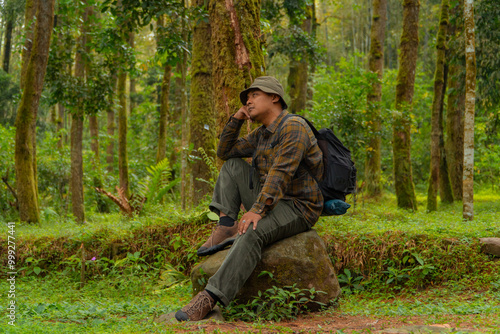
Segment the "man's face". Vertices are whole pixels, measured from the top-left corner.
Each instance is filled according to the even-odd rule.
[[[249,113],[252,120],[257,122],[261,121],[262,117],[266,115],[272,110],[274,100],[279,98],[274,95],[266,93],[260,90],[257,89],[249,91],[247,97],[247,101],[246,105]]]

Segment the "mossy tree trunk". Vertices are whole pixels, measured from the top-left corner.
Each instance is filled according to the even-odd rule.
[[[373,0],[373,14],[371,30],[371,40],[369,58],[369,70],[377,75],[377,80],[372,83],[372,89],[367,96],[368,110],[370,114],[369,133],[367,152],[367,156],[365,166],[365,175],[367,194],[371,197],[378,197],[382,194],[381,177],[381,118],[380,105],[382,98],[382,84],[384,61],[384,53],[385,31],[387,20],[387,0]]]
[[[227,121],[228,117],[237,111],[242,106],[239,97],[239,93],[250,85],[256,77],[264,75],[265,71],[264,59],[261,47],[260,16],[260,0],[240,0],[236,6],[233,0],[221,1],[211,0],[209,4],[209,11],[211,26],[212,58],[212,78],[214,85],[214,99],[215,103],[217,135],[220,134]],[[250,128],[250,123],[247,123],[247,132]]]
[[[449,65],[448,86],[448,98],[446,118],[446,134],[445,147],[449,173],[454,199],[460,201],[463,199],[463,187],[464,143],[464,122],[465,100],[465,89],[464,85],[465,79],[465,57],[462,55],[465,48],[461,36],[463,28],[461,24],[453,24],[449,27],[450,33],[450,46],[449,59],[446,60]],[[462,1],[449,13],[455,17],[462,15],[462,7],[463,3]]]
[[[25,41],[22,50],[22,60],[21,73],[20,84],[22,90],[25,82],[26,73],[28,66],[32,49],[34,36],[35,15],[37,10],[38,2],[40,0],[26,0],[25,14],[25,18],[24,22],[25,26]]]
[[[115,104],[114,102],[116,93],[117,83],[117,77],[113,75],[112,82],[112,93],[109,97],[110,101],[109,106],[107,110],[107,129],[108,141],[106,149],[106,156],[107,170],[110,174],[114,172],[114,150],[115,140],[114,138],[116,126],[115,115]]]
[[[33,1],[27,0],[26,10],[32,10],[38,17],[34,31],[33,45],[29,57],[26,55],[27,64],[22,66],[26,68],[22,79],[24,87],[16,118],[15,163],[17,192],[20,216],[21,221],[36,223],[40,221],[38,202],[36,176],[35,172],[36,168],[33,148],[35,123],[47,65],[54,14],[54,0],[40,1]]]
[[[169,99],[170,85],[172,66],[166,63],[164,71],[161,88],[160,108],[159,111],[160,116],[159,121],[159,126],[158,143],[156,161],[158,163],[166,157],[166,147],[167,133],[169,118]]]
[[[129,85],[129,102],[130,100],[129,107],[129,114],[132,115],[136,106],[136,80],[135,76],[131,75],[130,74]],[[135,49],[135,34],[136,33],[132,32],[129,35],[129,44],[132,49]]]
[[[440,152],[439,175],[439,190],[440,198],[442,203],[453,203],[454,199],[448,169],[447,159],[444,140],[444,103],[445,93],[443,93],[441,105],[439,112],[439,148]],[[445,60],[444,69],[444,85],[443,92],[446,92],[447,88],[448,78],[448,72],[449,68]]]
[[[213,106],[212,61],[210,38],[211,33],[210,22],[199,21],[193,28],[193,43],[191,67],[191,98],[190,139],[194,146],[194,150],[193,154],[200,158],[192,163],[191,170],[193,178],[193,202],[194,206],[198,205],[204,197],[211,191],[210,186],[207,182],[199,181],[199,179],[210,180],[210,169],[199,150],[202,149],[208,157],[215,158],[215,149],[216,145],[215,130],[215,114]],[[197,0],[194,5],[201,8],[204,4],[204,0]]]
[[[3,70],[7,73],[9,73],[10,61],[11,53],[12,31],[13,33],[14,20],[13,13],[11,13],[8,18],[6,26],[5,39],[3,58],[3,62],[2,66]]]
[[[71,166],[70,187],[72,208],[72,212],[77,222],[82,224],[85,220],[84,192],[83,185],[83,126],[85,113],[83,100],[80,99],[75,110],[72,111],[71,136]],[[83,55],[86,53],[87,35],[87,24],[90,7],[85,7],[82,18],[80,32],[80,36],[78,39],[75,60],[75,77],[82,87],[85,85],[85,74],[86,56]],[[86,0],[82,3],[86,4]]]
[[[445,63],[446,43],[449,17],[448,10],[449,5],[447,0],[442,0],[440,19],[436,47],[437,51],[436,58],[436,66],[434,80],[434,94],[431,115],[431,151],[430,172],[427,201],[427,211],[437,211],[437,195],[439,187],[439,177],[441,156],[440,145],[441,132],[440,117],[443,107],[445,92]]]
[[[466,79],[465,84],[466,96],[464,122],[464,156],[463,199],[463,218],[469,220],[473,220],[474,215],[473,208],[473,198],[474,152],[474,119],[475,109],[476,69],[475,40],[474,5],[474,0],[466,0],[464,8],[465,51],[466,59]]]
[[[410,135],[411,125],[411,114],[414,91],[414,87],[418,45],[418,31],[419,11],[420,5],[418,0],[403,0],[403,28],[400,45],[400,65],[397,76],[396,95],[396,112],[393,118],[393,150],[395,185],[398,207],[416,210],[417,206],[415,191],[413,182],[411,160],[411,139]]]
[[[308,71],[309,67],[308,55],[304,49],[300,58],[301,59],[291,59],[290,64],[289,73],[287,81],[288,88],[288,92],[290,96],[290,101],[288,109],[291,113],[297,113],[306,109],[308,94],[308,87],[309,75]],[[312,35],[313,33],[314,4],[305,5],[305,17],[299,25],[302,31],[307,34]],[[292,25],[296,24],[295,21]]]

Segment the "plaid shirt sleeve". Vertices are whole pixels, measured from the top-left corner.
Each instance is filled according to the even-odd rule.
[[[304,125],[296,120],[292,119],[284,124],[281,129],[277,146],[272,150],[275,152],[280,152],[271,157],[273,162],[269,169],[266,179],[256,201],[250,211],[258,214],[264,217],[266,213],[274,208],[280,199],[284,197],[288,187],[292,184],[292,179],[305,155],[314,143],[311,140]]]
[[[244,123],[244,120],[240,120],[231,116],[230,119],[224,128],[221,134],[217,152],[218,157],[225,161],[231,158],[235,158],[252,157],[258,142],[256,135],[257,128],[245,137],[239,138],[238,139],[241,128]]]

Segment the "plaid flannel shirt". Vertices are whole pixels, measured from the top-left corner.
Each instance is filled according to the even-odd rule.
[[[223,160],[234,158],[255,157],[255,163],[260,176],[261,191],[252,207],[249,211],[256,213],[264,217],[276,204],[280,199],[291,200],[311,225],[315,224],[321,214],[323,206],[323,197],[319,187],[314,178],[321,180],[323,176],[323,155],[317,144],[317,140],[305,121],[298,117],[289,117],[282,126],[278,136],[278,130],[283,117],[289,113],[285,110],[267,128],[262,125],[244,137],[238,138],[244,121],[231,117],[220,136],[217,155]],[[315,174],[313,178],[304,166],[304,164]]]

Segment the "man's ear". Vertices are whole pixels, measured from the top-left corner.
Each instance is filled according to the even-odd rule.
[[[276,94],[273,94],[272,102],[274,103],[279,102],[280,102],[280,96]]]

